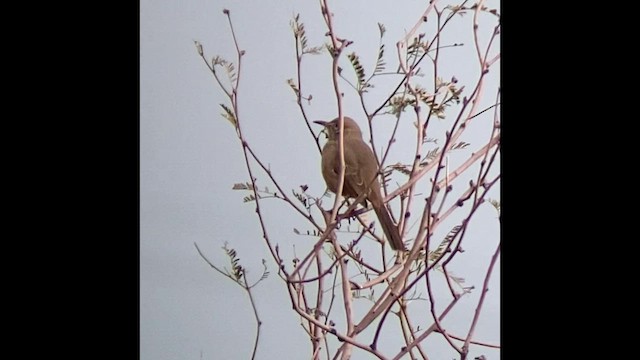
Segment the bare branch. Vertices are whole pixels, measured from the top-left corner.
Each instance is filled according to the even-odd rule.
[[[444,325],[443,320],[458,301],[475,287],[466,285],[454,259],[473,238],[472,220],[483,203],[500,201],[486,198],[488,193],[502,178],[494,173],[500,151],[500,88],[492,105],[480,104],[489,85],[489,69],[501,59],[494,49],[500,32],[499,15],[483,6],[484,0],[467,8],[468,0],[440,9],[437,0],[430,0],[415,23],[396,43],[398,67],[396,72],[387,72],[388,44],[383,43],[386,27],[378,22],[379,41],[376,53],[371,55],[372,67],[355,51],[348,51],[346,56],[356,75],[344,75],[337,64],[352,42],[336,32],[336,21],[328,0],[318,0],[328,40],[324,48],[309,46],[305,27],[297,13],[291,22],[294,39],[296,74],[286,81],[293,92],[307,131],[321,153],[320,132],[312,128],[309,113],[312,98],[302,65],[305,56],[328,51],[332,59],[331,69],[332,87],[336,102],[339,131],[338,142],[339,153],[338,186],[330,209],[322,207],[323,195],[316,195],[303,184],[301,192],[284,188],[278,170],[272,170],[267,159],[256,153],[246,137],[251,128],[239,109],[240,81],[244,80],[242,61],[244,56],[228,10],[224,10],[235,49],[233,63],[218,56],[207,62],[202,44],[195,42],[197,53],[204,61],[226,99],[220,103],[223,116],[233,125],[243,154],[248,180],[233,189],[244,191],[248,205],[255,203],[255,211],[263,240],[278,268],[278,274],[289,296],[289,301],[310,341],[312,359],[349,359],[362,350],[379,359],[388,359],[381,349],[385,346],[385,334],[397,324],[402,332],[403,348],[394,351],[393,358],[430,359],[422,342],[430,335],[457,352],[465,359],[471,344],[493,348],[501,346],[476,340],[476,327],[485,302],[489,280],[500,251],[500,244],[488,265],[481,294],[466,337],[455,336]],[[374,223],[362,213],[370,210],[365,193],[354,199],[342,199],[346,171],[344,135],[344,95],[340,86],[356,94],[368,123],[369,141],[377,163],[386,204],[401,236],[412,248],[387,255],[384,238],[374,231]],[[472,24],[473,46],[465,48],[480,68],[477,77],[460,81],[441,67],[446,55],[461,44],[446,37],[453,19],[469,13],[467,24]],[[265,202],[275,198],[307,225],[295,225],[295,234],[307,233],[293,248],[293,258],[289,259],[270,235],[265,216]],[[252,360],[256,356],[262,323],[257,310],[258,298],[251,288],[269,275],[265,263],[261,278],[251,285],[231,248],[232,270],[212,264],[194,243],[199,254],[213,269],[242,286],[248,294],[257,324]],[[369,89],[379,85],[380,75],[399,75],[369,110]],[[461,138],[472,122],[493,127],[487,137],[471,140]],[[374,132],[373,121],[379,114],[395,120],[394,129],[382,137]],[[480,29],[481,11],[498,16],[498,23],[482,30],[492,33],[485,45]],[[397,142],[416,141],[412,149],[396,158],[398,149],[390,150]],[[376,321],[373,339],[364,340],[361,334]],[[436,231],[446,220],[455,220],[444,236]],[[388,203],[398,196],[399,212],[394,216]],[[467,152],[461,163],[449,155],[454,152]],[[397,171],[407,180],[395,185],[393,171]],[[426,34],[418,32],[427,21],[434,24]],[[350,235],[348,244],[338,242],[338,234]],[[413,326],[426,320],[431,323],[427,329]],[[374,255],[364,249],[372,244],[378,253]],[[416,131],[405,139],[405,130]],[[332,350],[335,338],[342,343]],[[222,80],[220,68],[229,76]],[[466,176],[469,185],[460,184]]]

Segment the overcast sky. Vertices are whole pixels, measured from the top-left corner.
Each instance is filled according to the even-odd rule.
[[[316,0],[243,1],[199,0],[140,0],[140,73],[141,241],[140,338],[141,360],[213,359],[249,359],[255,333],[254,321],[248,297],[239,287],[210,268],[195,251],[194,241],[213,263],[229,266],[221,247],[226,242],[237,251],[251,278],[260,277],[264,258],[272,275],[255,289],[263,324],[258,359],[310,359],[309,342],[295,313],[266,246],[252,204],[243,202],[244,192],[231,190],[234,183],[249,181],[241,149],[232,126],[220,116],[220,104],[227,101],[195,49],[194,41],[200,41],[209,60],[216,54],[235,61],[233,44],[224,10],[229,8],[240,45],[245,51],[240,89],[240,110],[247,139],[277,175],[284,189],[297,189],[304,183],[319,197],[324,190],[317,149],[310,138],[286,79],[296,77],[294,43],[289,23],[295,13],[300,13],[311,46],[324,44],[326,30]],[[378,21],[386,26],[386,69],[393,71],[397,66],[395,43],[414,25],[428,1],[408,0],[402,1],[332,0],[330,4],[338,34],[355,42],[347,50],[357,52],[369,70],[375,63],[378,45]],[[472,257],[462,257],[450,269],[476,288],[449,317],[444,325],[465,336],[482,286],[488,261],[500,240],[496,210],[486,205],[479,210],[464,248]],[[465,47],[445,50],[446,61],[439,71],[446,80],[454,76],[469,90],[477,79],[478,65],[473,56],[470,13],[457,19],[444,39],[450,43],[465,42]],[[307,110],[312,119],[333,119],[337,114],[330,73],[331,61],[326,54],[304,59],[305,88],[314,98]],[[314,240],[293,235],[292,228],[306,229],[304,222],[294,216],[282,217],[290,211],[285,205],[274,201],[266,205],[270,236],[292,257],[292,244],[308,244]],[[499,344],[499,266],[498,262],[476,334],[478,340]],[[365,125],[359,101],[344,83],[345,113]],[[477,146],[485,143],[491,129],[480,121],[460,139]],[[492,68],[483,102],[488,106],[494,101],[499,81],[499,63]],[[399,78],[389,78],[370,91],[369,104],[378,104]],[[449,359],[457,356],[439,342],[429,355],[433,359]],[[413,142],[398,143],[389,158],[400,157],[415,151]],[[471,357],[485,354],[488,359],[499,359],[499,350],[473,347]],[[484,34],[489,34],[496,21],[485,15]],[[460,152],[451,164],[468,159],[470,152]],[[374,130],[384,133],[392,126],[381,122]],[[473,171],[460,180],[464,185],[478,173]],[[403,126],[398,136],[411,134],[411,126]],[[369,359],[363,352],[355,351],[353,359]],[[497,9],[499,1],[487,1],[486,6]],[[443,227],[443,237],[458,218]],[[268,184],[265,174],[259,174],[261,184]],[[499,199],[498,186],[489,197]],[[494,113],[486,112],[489,124]],[[442,121],[441,130],[449,123]]]

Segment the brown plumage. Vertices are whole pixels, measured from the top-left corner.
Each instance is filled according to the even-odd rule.
[[[361,130],[355,121],[348,117],[344,117],[344,134],[343,138],[344,146],[345,174],[342,195],[348,198],[356,198],[363,193],[367,194],[361,204],[366,205],[366,199],[370,202],[378,218],[391,247],[395,250],[404,250],[404,245],[400,236],[398,230],[384,204],[380,189],[380,184],[378,180],[378,164],[370,147],[363,141]],[[314,121],[327,129],[328,140],[322,151],[322,160],[321,165],[323,177],[329,190],[336,194],[340,179],[339,121],[337,118],[329,122],[321,121]]]

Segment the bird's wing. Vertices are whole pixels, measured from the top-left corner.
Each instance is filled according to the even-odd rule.
[[[377,163],[374,155],[369,146],[361,140],[350,142],[348,147],[351,151],[347,154],[345,154],[345,161],[348,170],[345,175],[345,179],[358,195],[362,193],[367,188],[372,185],[372,181],[377,174]],[[373,166],[370,164],[376,164]]]

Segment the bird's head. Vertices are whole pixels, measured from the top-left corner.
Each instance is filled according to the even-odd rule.
[[[333,140],[337,138],[340,132],[339,119],[340,118],[336,118],[328,122],[319,120],[313,122],[321,125],[325,127],[329,140]],[[358,125],[351,117],[344,116],[344,136],[358,136],[362,139],[362,134],[360,129]]]

